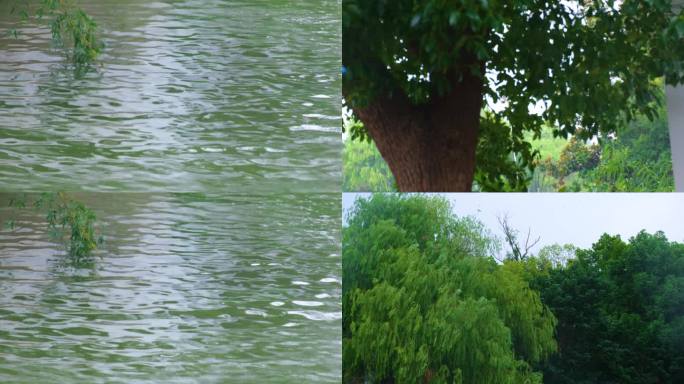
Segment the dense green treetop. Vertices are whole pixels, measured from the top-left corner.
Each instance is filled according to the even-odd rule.
[[[421,195],[376,195],[367,200],[359,199],[349,212],[343,235],[343,382],[348,383],[389,383],[394,382],[459,383],[648,384],[672,384],[684,382],[684,244],[669,241],[661,231],[651,234],[642,231],[628,241],[605,234],[590,249],[579,249],[571,245],[553,245],[542,248],[535,256],[498,262],[490,256],[500,252],[498,241],[477,220],[455,217],[448,202],[444,198]]]
[[[556,347],[553,337],[555,319],[541,303],[539,296],[515,270],[497,264],[491,256],[498,246],[482,225],[471,219],[458,219],[452,216],[448,202],[442,199],[419,196],[376,195],[369,200],[358,200],[343,233],[343,378],[345,382],[369,382],[494,383],[541,383],[541,375],[533,370],[532,365],[544,360]]]
[[[671,242],[660,232],[653,234],[642,232],[627,242],[616,236],[603,235],[590,249],[576,251],[576,257],[564,265],[552,265],[540,257],[529,261],[527,265],[533,265],[528,274],[532,286],[540,290],[544,304],[549,306],[558,320],[557,337],[559,345],[559,354],[550,359],[544,367],[545,382],[558,384],[583,383],[591,384],[608,383],[684,383],[684,244]]]

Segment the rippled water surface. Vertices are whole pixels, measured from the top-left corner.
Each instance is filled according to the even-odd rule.
[[[257,383],[339,382],[341,369],[341,290],[339,240],[339,193],[316,196],[300,194],[273,196],[269,198],[191,194],[89,194],[75,196],[95,210],[106,241],[93,265],[76,267],[65,262],[65,250],[46,235],[44,218],[33,211],[0,209],[0,220],[17,219],[16,229],[0,231],[0,382],[5,383],[194,383],[252,382]],[[0,195],[0,206],[6,207],[10,195]]]
[[[97,20],[106,49],[99,60],[100,68],[81,77],[65,65],[62,53],[51,47],[49,30],[36,21],[20,27],[18,39],[5,37],[6,29],[16,26],[18,16],[10,16],[10,1],[0,1],[0,179],[5,190],[51,190],[58,188],[89,190],[254,192],[287,191],[340,191],[340,0],[204,0],[160,1],[102,0],[90,2],[77,1]]]

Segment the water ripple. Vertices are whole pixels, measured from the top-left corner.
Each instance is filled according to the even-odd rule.
[[[340,0],[231,0],[187,0],[171,3],[103,0],[83,6],[96,18],[107,46],[99,70],[78,78],[63,63],[61,53],[50,49],[50,33],[38,23],[21,26],[18,40],[0,36],[0,177],[6,190],[45,190],[57,188],[97,191],[199,191],[259,193],[276,191],[331,192],[339,191],[340,165],[340,10]],[[15,25],[9,13],[10,1],[0,3],[0,32]]]
[[[92,267],[75,268],[64,263],[64,249],[50,240],[45,232],[42,217],[29,211],[18,215],[16,231],[0,230],[0,382],[200,382],[282,382],[284,376],[306,382],[339,382],[341,369],[340,317],[339,194],[290,194],[266,198],[235,195],[173,194],[86,193],[75,196],[96,210],[106,242]],[[9,208],[0,208],[0,221],[5,221],[11,213]],[[6,207],[9,196],[0,194],[0,207]]]

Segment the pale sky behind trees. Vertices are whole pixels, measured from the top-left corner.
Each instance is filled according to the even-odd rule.
[[[652,193],[494,193],[452,193],[438,195],[445,196],[451,201],[454,212],[457,216],[473,216],[487,226],[494,235],[504,238],[497,217],[507,215],[509,224],[520,232],[523,242],[529,227],[532,239],[540,238],[539,244],[531,250],[534,254],[542,247],[556,243],[563,244],[569,243],[581,248],[589,248],[604,232],[612,235],[619,234],[625,241],[643,229],[650,233],[662,230],[670,241],[684,242],[684,194]],[[370,193],[344,193],[342,206],[346,221],[346,213],[357,197],[370,197]]]

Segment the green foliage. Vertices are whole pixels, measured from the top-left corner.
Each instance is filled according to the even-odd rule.
[[[599,163],[601,154],[599,146],[597,144],[589,145],[577,139],[577,137],[572,137],[561,153],[558,163],[558,173],[566,175],[575,172],[594,169]]]
[[[22,21],[26,21],[32,16],[39,20],[49,18],[48,23],[55,45],[61,48],[70,48],[64,52],[68,60],[78,68],[84,67],[93,62],[102,51],[103,45],[97,38],[97,23],[81,9],[76,7],[71,0],[41,0],[37,8],[31,9],[29,2],[25,3],[18,12]],[[8,32],[16,38],[17,32],[15,28]],[[13,6],[12,13],[17,12],[18,6]]]
[[[536,191],[595,191],[628,192],[673,191],[674,187],[668,126],[664,109],[660,108],[655,120],[651,122],[646,116],[638,116],[636,120],[619,129],[617,138],[604,137],[598,145],[586,143],[575,135],[569,139],[553,137],[553,128],[545,126],[538,140],[532,140],[533,136],[528,134],[520,142],[521,147],[512,147],[507,139],[510,129],[494,113],[483,114],[477,151],[477,161],[474,187],[476,191]],[[367,191],[380,192],[396,190],[391,172],[370,139],[365,138],[360,141],[346,140],[343,165],[344,175],[343,191]],[[363,124],[353,120],[346,128],[347,132],[362,131]],[[535,166],[525,166],[530,160],[519,157],[521,152],[528,152]]]
[[[343,230],[343,381],[347,383],[431,382],[438,383],[526,383],[583,384],[616,383],[635,384],[684,382],[684,244],[671,242],[660,232],[649,234],[643,231],[625,243],[619,236],[604,235],[589,249],[579,249],[571,245],[545,246],[536,256],[497,264],[489,255],[498,254],[499,244],[480,223],[472,219],[454,217],[447,201],[438,197],[377,194],[367,200],[358,200],[348,214],[347,224]]]
[[[578,248],[571,244],[558,245],[560,244],[554,244],[552,245],[546,246],[539,250],[536,258],[551,266],[558,267],[566,265],[569,260],[573,259]]]
[[[538,139],[535,140],[533,134],[527,133],[525,139],[530,142],[533,148],[540,154],[540,158],[542,161],[548,158],[557,161],[560,157],[561,152],[567,143],[567,138],[563,137],[554,136],[552,127],[545,126],[542,130],[541,134]]]
[[[366,141],[370,143],[372,141],[364,128],[363,124],[352,116],[344,121],[343,127],[343,133],[348,132],[350,136],[351,140]]]
[[[604,235],[591,249],[576,251],[576,258],[565,264],[546,265],[540,258],[529,262],[535,267],[527,269],[531,285],[540,290],[544,304],[549,306],[558,319],[557,335],[560,353],[543,366],[545,382],[557,384],[572,383],[618,383],[635,384],[684,382],[684,280],[684,245],[668,241],[662,233],[650,234],[642,232],[626,243],[617,236]]]
[[[588,181],[596,191],[614,192],[621,191],[674,191],[674,183],[668,125],[664,111],[660,111],[659,118],[653,122],[642,116],[618,133],[617,140],[607,141],[603,147],[601,162],[597,168],[588,175]]]
[[[515,268],[498,265],[491,256],[498,251],[499,245],[479,222],[466,218],[460,219],[452,216],[448,202],[438,197],[387,195],[376,194],[368,200],[358,200],[349,214],[348,224],[343,231],[343,381],[349,383],[371,382],[492,383],[541,383],[541,374],[534,371],[533,366],[544,361],[556,348],[553,336],[555,319],[541,303],[538,293],[530,289],[522,274]]]
[[[545,183],[549,190],[561,190],[621,192],[673,191],[674,187],[669,136],[669,132],[664,110],[660,109],[655,122],[641,115],[633,122],[619,130],[615,139],[609,138],[602,139],[600,146],[585,144],[574,138],[564,147],[558,160],[548,157],[539,165],[533,189],[545,189],[539,182],[539,173],[549,178]]]
[[[520,132],[516,133],[510,127],[501,117],[490,112],[482,114],[480,125],[480,133],[476,153],[476,167],[474,179],[474,190],[483,191],[504,191],[517,192],[526,191],[530,180],[529,176],[533,170],[533,160],[538,156],[538,152],[534,150],[529,142],[525,141]],[[510,135],[516,135],[516,140],[510,141]]]
[[[344,142],[343,163],[343,191],[367,192],[389,192],[397,190],[395,181],[392,173],[388,166],[375,146],[370,140],[362,140],[358,141],[348,137]],[[346,130],[353,136],[355,128],[362,124],[357,121],[352,120],[347,125]]]
[[[525,165],[530,159],[520,159],[520,153],[526,153],[529,157],[537,156],[537,152],[533,150],[530,144],[524,141],[519,141],[519,147],[512,147],[507,138],[510,132],[510,128],[494,115],[490,113],[485,116],[480,128],[481,132],[476,153],[477,161],[474,190],[481,191],[525,191],[530,178],[532,168]],[[370,191],[375,192],[391,192],[397,190],[395,181],[391,171],[377,149],[368,136],[364,136],[360,140],[354,141],[354,134],[363,136],[363,124],[357,120],[352,119],[345,127],[345,131],[350,133],[350,138],[345,141],[343,157],[343,170],[344,176],[343,191],[354,192]]]
[[[574,136],[573,136],[562,149],[557,161],[550,157],[546,157],[539,167],[540,171],[546,173],[557,181],[554,189],[563,191],[565,188],[565,179],[576,173],[580,173],[585,174],[598,166],[601,160],[601,148],[596,144],[588,144]]]
[[[466,74],[480,76],[484,82],[483,94],[492,102],[506,101],[504,109],[496,114],[509,127],[508,134],[497,137],[498,147],[511,149],[525,167],[532,166],[532,153],[525,150],[526,132],[538,138],[544,125],[553,126],[556,136],[577,135],[581,141],[598,134],[606,136],[640,115],[653,119],[662,101],[659,97],[662,88],[653,80],[664,76],[669,84],[684,83],[684,11],[674,14],[669,0],[646,1],[638,0],[613,1],[479,0],[443,1],[439,0],[347,0],[343,2],[343,95],[351,109],[364,106],[378,98],[404,94],[415,104],[424,104],[451,91],[455,82]],[[530,104],[546,106],[538,113],[530,113]],[[493,180],[480,176],[480,185],[489,187]],[[511,186],[517,190],[518,176],[514,175]],[[506,162],[509,151],[498,157]],[[503,164],[504,171],[511,166]]]
[[[32,203],[28,203],[28,196],[10,200],[10,207],[23,209],[29,206],[45,214],[48,232],[53,239],[64,240],[67,247],[68,253],[72,260],[77,262],[89,260],[92,252],[103,242],[102,237],[97,235],[95,228],[96,214],[82,203],[74,200],[64,193],[44,193]],[[13,229],[16,221],[11,219],[5,224],[9,229]]]
[[[629,147],[611,146],[605,152],[605,161],[602,161],[601,166],[589,175],[593,190],[609,192],[629,191],[652,192],[658,191],[669,192],[674,191],[674,185],[671,158],[664,156],[655,161],[636,160],[634,154]]]

